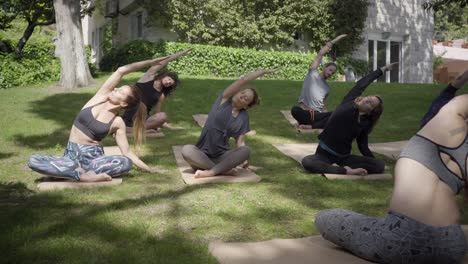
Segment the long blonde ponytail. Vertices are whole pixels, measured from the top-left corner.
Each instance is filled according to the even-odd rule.
[[[137,110],[133,117],[133,126],[134,144],[137,151],[140,149],[141,144],[143,144],[145,140],[145,125],[147,114],[147,109],[145,105],[141,101],[141,92],[139,88],[134,85],[130,85],[132,93],[128,96],[127,101],[128,104],[127,109],[132,109],[137,108]]]
[[[133,126],[134,144],[137,150],[138,148],[139,150],[140,145],[144,143],[146,131],[145,124],[147,114],[147,110],[146,106],[142,103],[139,103],[139,105],[137,111],[134,116],[133,121]]]

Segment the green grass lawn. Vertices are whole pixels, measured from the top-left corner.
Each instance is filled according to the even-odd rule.
[[[181,131],[165,131],[165,138],[148,138],[141,158],[150,165],[163,167],[170,171],[164,175],[153,175],[136,170],[125,176],[123,184],[115,187],[59,191],[38,193],[35,180],[42,177],[28,168],[27,161],[31,154],[38,153],[53,155],[62,155],[74,117],[107,76],[97,79],[97,84],[71,93],[62,92],[51,84],[12,88],[0,91],[0,237],[1,263],[32,263],[217,263],[208,251],[208,243],[215,240],[230,241],[256,241],[277,238],[294,238],[318,234],[312,221],[319,210],[337,207],[348,209],[373,216],[385,216],[393,185],[391,181],[330,181],[316,175],[305,173],[298,163],[277,151],[271,143],[317,142],[316,135],[298,135],[282,116],[278,110],[290,109],[295,103],[300,92],[301,82],[261,80],[253,82],[251,86],[257,88],[262,98],[262,106],[250,110],[251,128],[257,130],[257,135],[248,138],[247,143],[253,150],[250,164],[264,168],[256,173],[263,178],[259,184],[216,184],[196,186],[185,186],[176,167],[172,146],[196,142],[201,130],[192,119],[191,114],[207,113],[216,97],[233,80],[220,80],[185,77],[181,88],[164,104],[164,109],[169,115],[171,124],[184,127]],[[367,93],[381,95],[384,99],[385,109],[382,118],[370,137],[370,142],[408,140],[417,130],[419,121],[430,103],[443,86],[438,85],[376,84],[371,85]],[[331,83],[332,92],[327,105],[332,110],[353,83]],[[468,212],[463,208],[462,223],[468,224]],[[135,82],[140,73],[125,78],[128,83]],[[105,145],[116,145],[110,136],[104,141]],[[391,173],[395,162],[386,159]]]

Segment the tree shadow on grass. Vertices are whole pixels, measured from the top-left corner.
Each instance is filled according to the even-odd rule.
[[[65,128],[61,129],[58,129],[49,134],[27,136],[22,134],[14,135],[13,140],[17,145],[26,146],[38,150],[49,148],[60,145],[63,149],[66,146],[69,135],[69,131]]]
[[[34,194],[34,191],[28,189],[24,183],[18,182],[0,182],[0,207],[5,206],[14,206],[19,204],[25,201]]]
[[[75,117],[82,107],[92,96],[92,94],[84,93],[63,93],[59,94],[54,94],[43,99],[31,102],[27,111],[34,114],[40,119],[52,121],[60,126],[52,132],[47,126],[48,122],[44,120],[44,134],[29,135],[19,134],[13,136],[14,141],[18,144],[23,146],[27,146],[34,149],[41,149],[57,145],[58,144],[65,146],[69,135],[69,132]]]
[[[3,254],[2,258],[6,263],[11,262],[77,262],[87,263],[92,262],[117,263],[217,263],[209,253],[206,245],[198,243],[191,234],[177,228],[177,222],[180,212],[177,208],[177,198],[200,188],[209,188],[209,186],[195,187],[188,186],[180,189],[102,204],[97,202],[84,204],[71,199],[64,199],[64,195],[73,195],[73,193],[58,192],[40,193],[26,198],[24,202],[14,207],[1,205],[0,224],[8,227],[0,230],[1,239],[0,244]],[[125,210],[147,205],[149,203],[165,202],[167,200],[174,209],[168,214],[172,222],[162,231],[155,234],[144,223],[149,221],[143,217],[123,222],[121,218],[111,216]],[[24,184],[0,184],[0,191],[7,193],[26,193]]]
[[[7,159],[15,155],[17,154],[15,153],[11,153],[13,152],[6,153],[0,152],[0,159]]]

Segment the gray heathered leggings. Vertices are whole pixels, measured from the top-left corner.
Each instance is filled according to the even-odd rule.
[[[185,145],[182,149],[182,156],[189,164],[194,170],[200,169],[205,170],[211,169],[215,174],[215,175],[223,173],[228,171],[243,163],[243,162],[249,158],[251,152],[249,147],[243,146],[227,151],[220,156],[216,158],[209,158],[207,155],[194,145]]]
[[[29,159],[28,164],[31,169],[40,173],[55,177],[71,179],[78,181],[80,180],[80,174],[76,169],[80,167],[86,171],[91,170],[98,174],[101,173],[105,173],[112,177],[120,175],[129,171],[132,167],[132,162],[128,157],[116,155],[112,156],[104,156],[103,146],[86,145],[82,145],[71,142],[68,143],[63,157],[40,155],[34,155]]]
[[[315,221],[316,227],[324,238],[346,249],[352,253],[362,258],[379,263],[461,263],[467,250],[467,242],[460,225],[452,225],[444,227],[432,227],[416,221],[402,214],[390,211],[385,218],[374,218],[343,209],[321,210],[317,215]]]

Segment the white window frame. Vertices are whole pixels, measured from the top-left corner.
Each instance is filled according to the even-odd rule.
[[[144,23],[143,24],[144,19],[144,15],[142,11],[138,11],[131,15],[130,22],[130,30],[129,28],[130,34],[130,39],[133,40],[143,39]],[[139,25],[138,23],[138,17],[141,16],[141,24]],[[140,25],[141,29],[141,35],[138,35],[139,31],[139,27]]]
[[[400,61],[399,70],[399,83],[404,83],[403,72],[404,64],[403,60],[404,56],[404,37],[395,35],[392,34],[389,38],[385,39],[382,38],[382,33],[368,33],[368,41],[372,41],[373,41],[373,70],[377,69],[377,41],[386,42],[386,59],[385,57],[386,64],[390,64],[390,54],[391,42],[400,42],[400,54],[399,63]],[[385,72],[385,82],[388,83],[390,82],[390,72]],[[367,61],[369,61],[369,53],[367,48]]]

